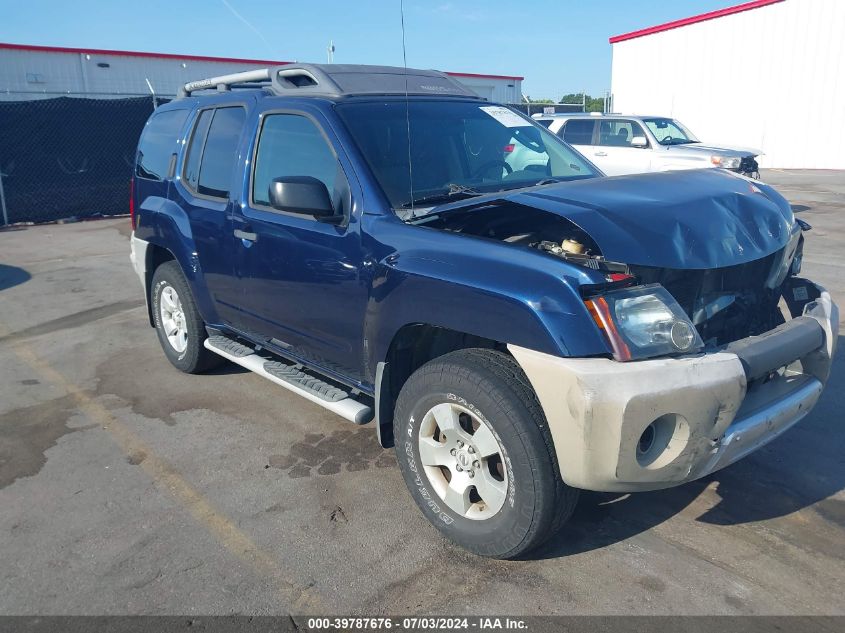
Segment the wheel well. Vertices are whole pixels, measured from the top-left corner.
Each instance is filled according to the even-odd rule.
[[[398,395],[407,379],[420,367],[431,360],[457,350],[471,348],[480,348],[493,349],[508,353],[506,345],[497,341],[450,329],[423,324],[409,324],[401,328],[395,335],[389,347],[385,363],[386,370],[382,378],[379,396],[379,414],[377,422],[379,426],[379,437],[383,447],[393,446],[393,413]]]
[[[155,327],[152,311],[152,297],[150,296],[153,276],[157,268],[162,264],[168,261],[175,260],[174,255],[166,248],[153,244],[149,244],[146,251],[145,274],[145,290],[147,301],[148,318],[151,326]]]

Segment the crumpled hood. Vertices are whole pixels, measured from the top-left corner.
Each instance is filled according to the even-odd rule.
[[[784,247],[789,240],[794,222],[791,207],[782,196],[766,185],[742,178],[722,170],[706,169],[592,179],[558,184],[516,193],[508,198],[515,202],[536,207],[567,217],[595,239],[606,258],[630,264],[683,269],[707,269],[741,264],[764,257]]]
[[[582,180],[554,184],[467,200],[443,206],[441,211],[507,202],[533,207],[565,217],[587,232],[596,242],[607,259],[630,264],[679,269],[711,269],[746,263],[774,253],[787,244],[795,223],[790,204],[770,186],[717,169],[702,169]]]

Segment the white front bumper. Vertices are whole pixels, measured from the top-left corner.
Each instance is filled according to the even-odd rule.
[[[786,372],[749,391],[745,371],[737,354],[721,352],[686,358],[667,358],[624,363],[602,358],[560,358],[514,346],[508,348],[524,370],[543,407],[555,445],[562,478],[569,485],[583,489],[627,492],[665,488],[691,481],[729,465],[767,443],[801,420],[817,402],[828,376],[838,334],[838,309],[824,290],[820,298],[808,305],[804,315],[816,319],[824,333],[824,345],[792,363]],[[666,429],[657,459],[645,459],[638,445],[644,430],[657,420],[655,428]]]

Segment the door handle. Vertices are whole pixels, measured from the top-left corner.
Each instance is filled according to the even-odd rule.
[[[607,156],[607,153],[603,151],[599,151],[601,152],[595,152],[594,155],[596,156],[603,157]]]
[[[235,237],[248,242],[253,242],[257,241],[257,234],[253,232],[249,232],[243,231],[239,229],[234,229],[234,235]]]

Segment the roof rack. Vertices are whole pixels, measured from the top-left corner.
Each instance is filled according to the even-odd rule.
[[[277,95],[291,95],[337,97],[356,95],[427,95],[450,96],[481,99],[478,95],[444,73],[432,70],[407,69],[401,67],[358,65],[289,64],[280,66],[218,76],[187,83],[180,87],[178,93],[180,97],[191,96],[194,92],[212,89],[227,91],[233,88],[262,87]]]
[[[229,90],[234,87],[239,87],[245,84],[252,85],[259,84],[268,86],[271,78],[271,68],[261,69],[223,75],[195,81],[186,83],[180,87],[178,93],[180,97],[189,96],[194,92],[215,88],[219,91],[224,91]]]

